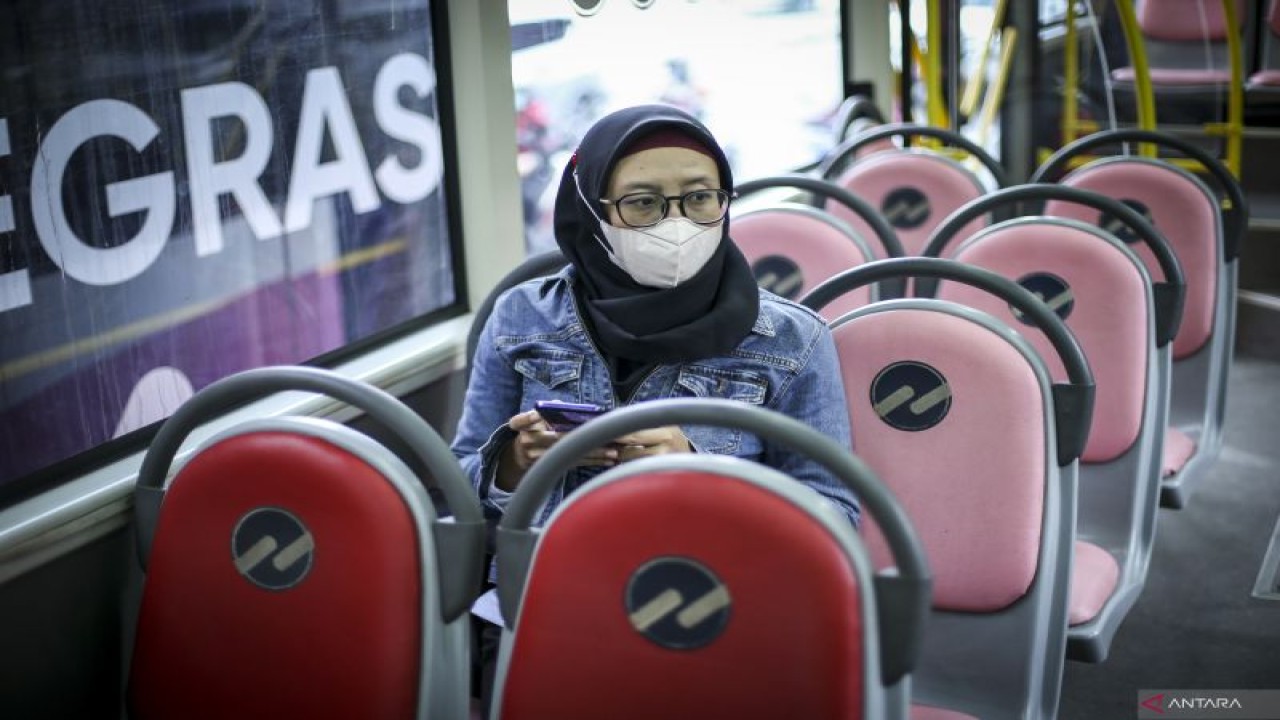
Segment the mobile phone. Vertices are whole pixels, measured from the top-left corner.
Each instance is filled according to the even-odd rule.
[[[544,400],[535,402],[535,409],[551,429],[556,432],[566,432],[599,415],[605,413],[605,409],[593,404],[574,403],[551,400]]]

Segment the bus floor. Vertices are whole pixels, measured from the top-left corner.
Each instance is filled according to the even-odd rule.
[[[1136,717],[1142,691],[1280,689],[1280,600],[1251,596],[1280,513],[1280,361],[1237,355],[1229,382],[1227,416],[1222,453],[1211,474],[1202,480],[1183,510],[1160,509],[1153,556],[1144,592],[1117,632],[1107,661],[1097,664],[1067,662],[1059,718],[1065,720]]]

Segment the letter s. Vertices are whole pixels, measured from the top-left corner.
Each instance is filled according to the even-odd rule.
[[[416,167],[406,168],[394,154],[389,154],[380,164],[375,173],[378,184],[389,199],[403,204],[412,203],[427,197],[439,186],[443,171],[442,144],[439,125],[430,117],[411,111],[398,103],[400,87],[409,86],[423,99],[435,90],[436,77],[432,66],[420,55],[405,52],[391,57],[380,69],[375,80],[373,100],[374,114],[379,125],[388,135],[418,147],[421,157]]]

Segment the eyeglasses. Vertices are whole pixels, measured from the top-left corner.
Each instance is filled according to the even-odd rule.
[[[667,217],[671,200],[675,201],[684,217],[697,224],[714,224],[726,216],[731,195],[723,189],[699,189],[677,196],[667,196],[652,192],[641,192],[624,195],[616,200],[600,199],[602,204],[615,206],[622,221],[630,227],[643,228],[655,225]]]

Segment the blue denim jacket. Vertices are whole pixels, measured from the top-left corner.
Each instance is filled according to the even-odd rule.
[[[505,425],[513,415],[532,408],[536,401],[548,399],[594,404],[607,408],[661,398],[698,396],[728,398],[774,409],[806,423],[848,447],[852,446],[844,390],[833,340],[822,318],[809,310],[761,289],[759,316],[749,335],[729,355],[685,363],[659,365],[639,384],[627,402],[615,397],[607,364],[584,328],[571,287],[576,275],[571,266],[554,276],[525,282],[500,296],[481,336],[475,355],[463,411],[452,448],[490,512],[503,510],[510,495],[493,486],[498,456],[515,434]],[[833,502],[857,527],[861,509],[850,491],[815,461],[740,430],[690,426],[681,428],[696,451],[737,456],[765,464],[803,482]],[[536,524],[543,524],[564,497],[603,469],[575,468],[552,492]]]

